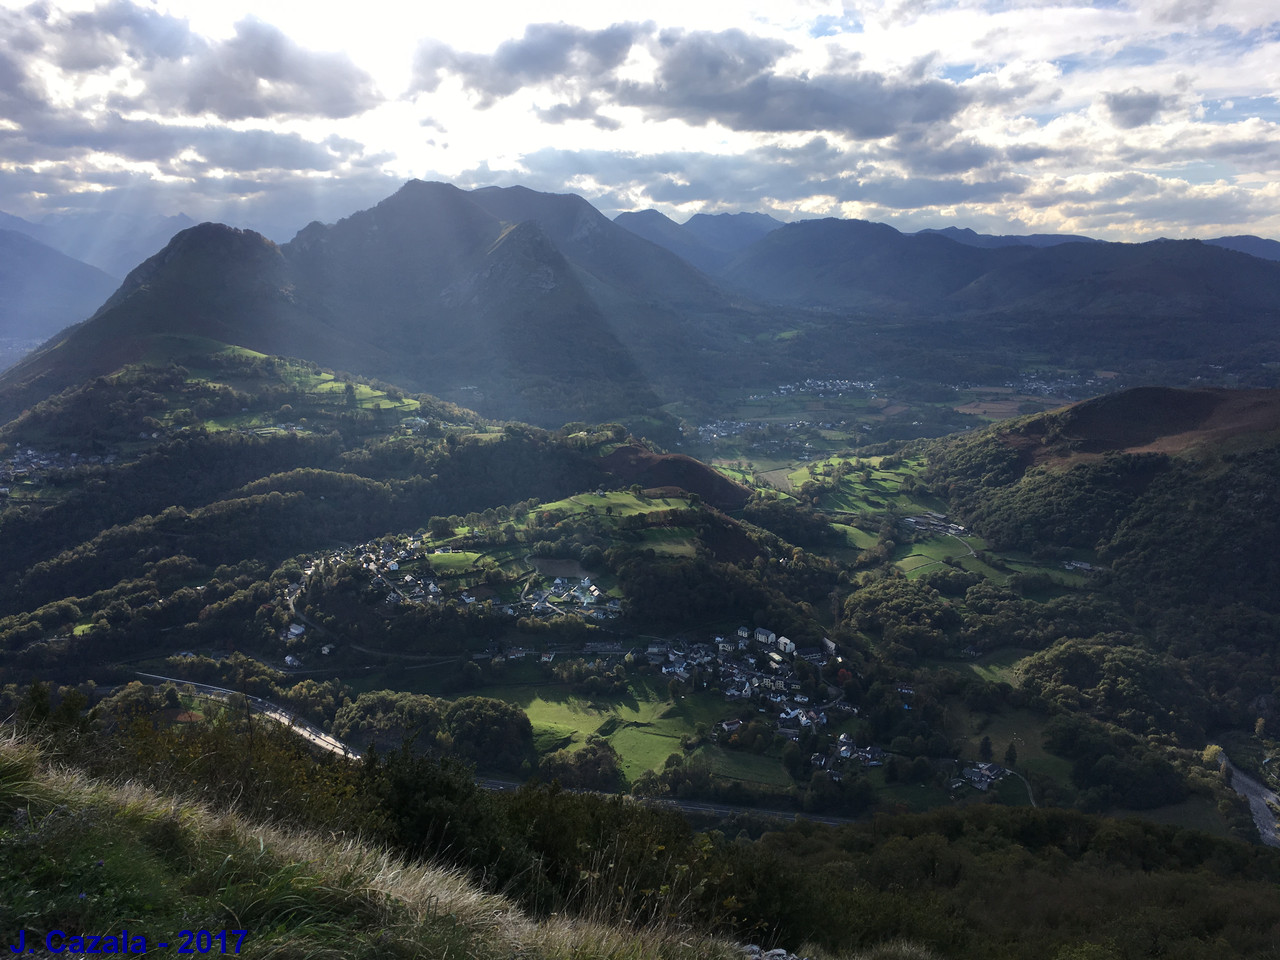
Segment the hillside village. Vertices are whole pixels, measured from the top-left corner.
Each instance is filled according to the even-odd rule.
[[[824,637],[819,646],[802,647],[767,627],[740,626],[731,634],[714,635],[704,640],[648,638],[644,644],[620,633],[579,643],[522,644],[499,640],[469,654],[470,660],[483,668],[500,668],[509,663],[536,663],[548,666],[559,660],[582,657],[605,675],[624,664],[629,671],[648,669],[667,679],[673,690],[720,690],[725,700],[727,717],[712,731],[716,739],[729,743],[754,709],[780,738],[813,747],[809,764],[839,782],[845,769],[882,767],[890,755],[882,746],[857,742],[848,732],[830,733],[843,721],[859,715],[859,706],[847,699],[843,689],[824,680],[824,672],[834,675],[842,663],[836,643]],[[504,601],[485,586],[458,589],[439,577],[402,572],[425,558],[453,553],[455,546],[431,547],[425,538],[411,536],[396,542],[369,542],[325,557],[329,563],[357,563],[369,578],[369,588],[381,595],[386,615],[393,616],[396,607],[415,604],[469,608],[478,604],[505,616],[547,619],[569,615],[600,624],[623,617],[623,600],[604,591],[589,577],[558,576],[536,588],[531,577],[516,600]],[[966,786],[985,792],[1008,771],[996,764],[987,762],[957,766],[951,792]],[[294,621],[280,637],[290,646],[301,646],[308,628]],[[904,683],[895,689],[904,711],[914,710],[915,688]],[[285,668],[300,672],[305,666],[301,654],[287,654]],[[342,642],[328,637],[318,652],[327,659]],[[295,582],[286,590],[290,605],[306,586]],[[306,577],[314,573],[314,564],[303,570]]]

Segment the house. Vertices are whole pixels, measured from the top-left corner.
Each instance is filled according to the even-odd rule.
[[[822,650],[829,656],[835,656],[837,652],[836,644],[831,639],[824,637],[821,643]]]
[[[754,633],[754,638],[756,642],[764,645],[773,646],[777,639],[776,633],[766,628],[757,628]]]
[[[748,640],[752,637],[752,632],[750,628],[746,626],[740,626],[737,630],[737,636],[741,639]]]
[[[732,719],[721,723],[722,728],[726,733],[731,734],[737,731],[742,725],[742,721],[739,719]]]
[[[785,654],[794,654],[796,649],[794,642],[784,636],[776,638],[774,642],[778,650]]]
[[[296,638],[302,636],[305,632],[306,629],[304,625],[296,623],[292,623],[288,629],[289,638]]]

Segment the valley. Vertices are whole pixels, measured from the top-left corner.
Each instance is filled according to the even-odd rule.
[[[1260,898],[1280,871],[1221,754],[1270,789],[1280,745],[1278,568],[1280,413],[1267,299],[1280,267],[1214,246],[1073,244],[989,250],[855,222],[733,223],[755,236],[733,250],[650,226],[701,264],[604,218],[578,197],[413,182],[373,209],[303,230],[287,245],[210,223],[186,230],[138,268],[91,318],[65,330],[0,376],[0,716],[14,718],[14,770],[62,761],[267,818],[286,810],[300,829],[356,830],[408,857],[434,857],[544,919],[587,896],[609,920],[653,922],[673,897],[706,929],[813,942],[830,951],[903,937],[949,956],[1029,956],[1030,943],[1086,949],[1095,920],[1118,937],[1126,883],[1156,891],[1143,930],[1164,927],[1187,890],[1230,879],[1232,895]],[[1072,906],[1054,917],[1008,899],[1011,869]],[[1271,913],[1214,926],[1237,956],[1251,955]],[[1138,306],[1151,281],[1172,271],[1227,277]],[[309,744],[247,708],[252,697],[315,727]],[[1191,321],[1210,307],[1226,318],[1215,335]],[[348,744],[361,763],[312,748]]]

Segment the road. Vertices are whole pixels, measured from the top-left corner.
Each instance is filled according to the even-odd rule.
[[[1277,829],[1277,816],[1268,806],[1268,802],[1276,805],[1280,810],[1280,796],[1238,768],[1223,754],[1224,761],[1231,774],[1231,785],[1236,792],[1247,799],[1262,841],[1266,845],[1280,848],[1280,833]]]
[[[316,746],[335,754],[359,760],[359,754],[343,743],[307,721],[293,714],[282,706],[252,695],[243,694],[251,709],[286,726]],[[203,692],[224,699],[228,696],[236,695],[237,691],[202,683],[139,672],[138,676],[148,679],[173,683],[180,688],[190,686],[198,692]]]

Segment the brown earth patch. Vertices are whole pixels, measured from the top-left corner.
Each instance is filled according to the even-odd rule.
[[[1184,389],[1153,387],[1128,390],[1084,401],[1024,423],[1019,429],[1001,435],[1002,444],[1021,451],[1030,462],[1062,464],[1098,458],[1109,452],[1179,454],[1196,447],[1220,445],[1235,438],[1267,440],[1280,436],[1280,389],[1229,390],[1216,388]]]

